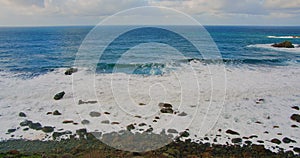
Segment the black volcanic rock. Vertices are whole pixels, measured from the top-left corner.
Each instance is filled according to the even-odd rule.
[[[62,99],[65,94],[65,92],[63,91],[59,93],[58,93],[54,96],[54,100],[58,100]]]
[[[285,48],[295,48],[293,44],[289,41],[283,41],[285,42],[277,43],[273,44],[272,47]]]
[[[76,68],[70,68],[65,71],[65,75],[72,75],[72,73],[74,73],[78,71],[78,69]]]

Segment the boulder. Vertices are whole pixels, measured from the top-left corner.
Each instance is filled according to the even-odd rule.
[[[70,68],[65,71],[65,75],[72,75],[72,73],[74,73],[78,71],[78,69],[76,68]]]
[[[300,115],[298,114],[294,114],[290,117],[291,119],[291,120],[295,121],[299,123],[300,123]]]
[[[277,144],[281,144],[281,141],[279,139],[275,138],[271,140],[271,142]]]
[[[288,144],[289,143],[296,143],[296,141],[291,139],[287,137],[284,137],[282,140],[283,142]]]
[[[53,115],[61,115],[61,113],[57,110],[56,109],[53,113]]]
[[[44,126],[42,129],[42,131],[46,133],[50,133],[54,131],[54,127],[48,126]]]
[[[102,115],[98,112],[93,111],[88,114],[92,117],[98,117]]]
[[[26,114],[24,112],[20,112],[19,115],[21,117],[26,117]]]
[[[54,100],[58,100],[62,99],[65,94],[65,92],[63,91],[59,93],[58,93],[54,96]]]
[[[136,128],[133,126],[135,125],[131,124],[126,127],[128,131],[130,131]]]
[[[162,113],[168,113],[173,114],[174,110],[173,112],[173,109],[169,108],[164,108],[159,111]]]
[[[41,130],[42,129],[42,125],[38,122],[36,123],[31,123],[27,126],[30,128],[36,130]]]
[[[168,103],[159,103],[158,107],[159,106],[161,108],[172,108],[172,105]]]
[[[242,139],[240,138],[233,138],[231,141],[233,142],[231,143],[238,144],[242,143]]]
[[[289,41],[283,41],[285,42],[277,43],[273,44],[272,47],[285,48],[295,48],[293,44]]]
[[[225,132],[232,135],[241,135],[237,132],[229,129]]]

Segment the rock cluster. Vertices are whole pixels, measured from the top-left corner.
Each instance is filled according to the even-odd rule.
[[[273,47],[284,48],[295,48],[293,44],[289,41],[283,41],[285,42],[277,43],[276,43],[272,45]]]

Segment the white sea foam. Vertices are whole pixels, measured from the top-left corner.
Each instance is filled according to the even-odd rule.
[[[283,39],[287,39],[300,38],[300,36],[266,36],[269,38],[276,38]]]
[[[256,140],[263,140],[266,147],[275,151],[271,146],[279,146],[289,151],[289,146],[300,146],[299,128],[292,128],[291,125],[298,123],[291,120],[290,115],[300,112],[290,108],[295,105],[299,105],[300,93],[300,69],[296,67],[260,68],[253,70],[246,68],[226,68],[226,98],[223,109],[221,102],[224,98],[224,79],[222,75],[218,76],[213,85],[211,83],[213,73],[221,73],[225,70],[219,65],[211,65],[210,70],[205,66],[197,62],[192,62],[194,69],[183,69],[160,76],[145,76],[122,74],[99,74],[95,75],[82,69],[73,74],[74,83],[72,88],[72,76],[64,76],[64,69],[59,69],[37,77],[25,80],[14,77],[10,73],[0,72],[0,111],[0,136],[2,140],[11,138],[11,134],[6,134],[8,128],[19,128],[13,134],[15,138],[36,139],[50,139],[41,131],[30,130],[25,132],[19,123],[25,119],[40,123],[44,126],[55,126],[55,132],[60,129],[73,131],[80,128],[86,128],[90,131],[100,131],[105,133],[125,129],[128,124],[135,123],[146,123],[154,128],[154,132],[158,133],[163,129],[175,129],[180,132],[188,128],[192,139],[196,140],[208,136],[209,142],[223,144],[227,142],[231,144],[231,138],[255,135],[259,137],[251,140],[254,144],[259,144]],[[160,113],[157,104],[160,102],[167,102],[172,104],[175,111],[187,113],[187,117]],[[282,143],[278,145],[270,142],[271,139],[288,137],[298,142],[289,144]],[[67,92],[63,99],[57,101],[53,99],[54,94],[61,91]],[[79,99],[86,101],[98,100],[98,104],[78,104]],[[240,133],[240,136],[235,136],[224,133],[228,128]],[[62,116],[46,115],[48,111],[60,110]],[[90,111],[101,111],[101,117],[89,117]],[[62,120],[74,120],[79,125],[63,124]],[[103,124],[99,122],[110,119],[110,122],[119,122],[119,125]],[[17,117],[20,111],[27,113],[27,118]],[[90,120],[90,124],[85,126],[80,123],[84,119]],[[152,122],[155,116],[161,117],[157,123]],[[256,99],[263,98],[264,102],[257,104]],[[212,142],[216,135],[222,135],[217,138],[217,142]],[[199,89],[195,86],[196,78],[199,82]],[[213,89],[216,90],[212,97],[211,94]],[[136,118],[135,115],[139,115],[143,118]],[[147,104],[140,107],[139,103]],[[200,131],[206,128],[210,131]],[[110,111],[110,115],[103,114]],[[207,123],[202,122],[206,118]],[[218,103],[217,105],[208,105]]]
[[[246,47],[253,48],[260,48],[272,50],[286,52],[296,53],[300,53],[300,45],[298,44],[292,44],[296,47],[294,48],[283,48],[273,47],[272,44],[255,44],[253,45],[249,45]]]

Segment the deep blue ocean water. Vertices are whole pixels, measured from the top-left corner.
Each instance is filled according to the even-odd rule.
[[[4,71],[23,74],[30,77],[46,73],[56,68],[70,67],[73,66],[77,51],[85,37],[93,27],[91,26],[71,26],[69,27],[4,27],[0,28],[0,71]],[[295,44],[300,44],[300,38],[291,38],[287,39],[281,38],[268,38],[268,36],[300,36],[300,27],[282,27],[260,26],[205,26],[205,27],[217,45],[224,62],[229,65],[238,66],[242,65],[257,66],[279,66],[298,65],[300,61],[300,51],[286,51],[256,47],[257,44],[265,44],[276,43],[288,40]],[[123,67],[125,72],[127,67],[134,65],[136,69],[135,73],[140,74],[147,74],[151,69],[155,69],[159,73],[161,68],[166,66],[165,59],[173,60],[173,63],[182,62],[188,62],[191,60],[182,60],[167,53],[160,54],[160,48],[149,48],[144,51],[140,51],[132,54],[128,59],[119,64],[119,67]],[[115,59],[118,58],[118,53],[113,53],[123,50],[132,45],[134,41],[130,41],[126,38],[122,38],[119,43],[117,41],[110,49],[111,53],[103,57],[98,66],[99,73],[108,72],[115,66]],[[175,37],[162,34],[151,35],[143,31],[144,40],[154,41],[157,39],[164,41],[172,41],[169,43],[176,43],[184,53],[188,54],[188,59],[195,59],[200,60],[205,63],[214,63],[213,59],[211,60],[201,60],[201,56],[193,51],[193,50],[186,42],[179,40]],[[192,26],[175,26],[189,34],[193,34],[197,29]],[[118,29],[117,26],[107,28],[110,29]],[[248,47],[253,44],[255,47]]]

